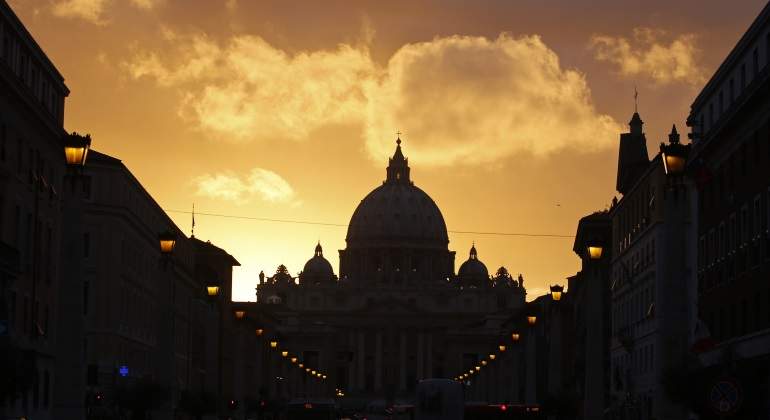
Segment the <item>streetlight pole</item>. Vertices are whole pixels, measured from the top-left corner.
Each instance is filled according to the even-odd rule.
[[[84,361],[86,355],[82,341],[85,336],[86,297],[84,291],[87,285],[87,280],[83,279],[82,265],[84,242],[82,219],[85,211],[82,192],[79,188],[83,179],[82,173],[91,141],[90,136],[81,136],[76,133],[65,135],[63,141],[66,170],[62,185],[63,199],[61,258],[67,263],[61,266],[61,280],[59,286],[59,307],[57,319],[57,348],[54,402],[54,418],[81,419],[85,417],[85,403],[86,391]]]

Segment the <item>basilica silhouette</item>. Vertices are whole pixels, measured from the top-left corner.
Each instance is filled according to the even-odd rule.
[[[491,277],[474,244],[455,275],[455,252],[450,250],[446,225],[440,209],[428,194],[413,183],[408,163],[398,138],[395,152],[389,160],[385,181],[362,200],[351,217],[346,238],[347,248],[340,251],[339,277],[324,257],[321,243],[317,244],[313,255],[295,279],[283,264],[269,278],[261,274],[257,292],[257,311],[275,325],[275,340],[306,365],[332,376],[331,381],[350,396],[393,398],[410,396],[419,379],[447,376],[472,369],[497,346],[504,322],[525,305],[524,277],[513,278],[506,268],[500,267]],[[313,395],[312,383],[305,390],[301,368],[274,373],[288,381],[273,381],[270,394],[289,396]],[[513,363],[510,368],[501,368],[485,387],[475,387],[486,397],[490,393],[501,393],[496,399],[513,399],[511,383],[517,380]]]

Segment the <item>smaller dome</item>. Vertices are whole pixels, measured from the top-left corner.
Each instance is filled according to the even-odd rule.
[[[461,265],[458,271],[458,276],[462,286],[474,286],[479,287],[485,284],[489,279],[488,270],[484,263],[479,260],[474,243],[470,250],[469,259]]]
[[[288,271],[285,265],[282,264],[277,267],[276,273],[273,277],[269,279],[271,284],[280,285],[294,285],[294,279]]]
[[[300,283],[317,283],[332,280],[334,276],[333,269],[328,260],[324,258],[320,241],[316,246],[314,255],[305,265],[302,272],[300,274]]]

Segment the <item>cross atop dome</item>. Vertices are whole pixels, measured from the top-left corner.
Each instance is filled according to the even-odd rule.
[[[408,165],[408,159],[404,157],[401,147],[400,131],[396,135],[398,135],[396,142],[397,146],[395,151],[393,157],[389,159],[389,164],[386,170],[387,176],[385,183],[403,183],[410,184],[410,169]]]
[[[323,256],[322,251],[322,247],[319,240],[317,245],[315,248],[315,256],[320,257],[322,257]]]

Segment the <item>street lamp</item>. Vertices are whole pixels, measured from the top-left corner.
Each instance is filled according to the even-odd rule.
[[[684,171],[686,165],[687,157],[689,149],[689,145],[682,145],[679,141],[679,135],[674,124],[673,124],[671,133],[669,135],[669,144],[661,143],[660,150],[666,175],[681,175]]]
[[[527,316],[527,321],[530,326],[534,326],[536,324],[537,318],[535,315],[531,315]]]
[[[476,371],[480,371],[481,367],[482,366],[476,365],[475,368]]]
[[[173,251],[175,247],[176,239],[176,235],[169,230],[164,231],[166,232],[162,232],[158,235],[160,250],[163,255],[170,255]]]
[[[485,366],[489,363],[485,360],[482,360],[481,363],[482,366]]]
[[[246,312],[243,310],[235,310],[234,313],[236,319],[238,320],[242,320],[245,318]]]
[[[554,286],[550,286],[551,298],[552,296],[553,301],[557,302],[561,300],[562,295],[564,287],[560,285],[552,285]]]
[[[264,333],[264,329],[262,328],[256,328],[255,331],[255,335],[258,336],[258,337],[263,335]]]
[[[520,338],[520,334],[513,332],[511,335],[512,341],[514,342],[518,342]]]
[[[300,368],[304,368],[304,364],[303,363],[299,363],[298,366]]]
[[[496,354],[492,353],[493,354],[489,354],[489,359],[491,360],[495,360],[496,358]]]
[[[276,340],[271,340],[269,343],[270,348],[272,348],[274,349],[278,347],[278,341]]]
[[[290,359],[292,364],[296,364],[298,360],[298,358],[297,357],[293,357]]]
[[[587,239],[586,248],[589,259],[594,260],[598,260],[602,258],[603,252],[603,245],[602,241],[597,238],[592,238],[588,240]]]
[[[73,168],[80,168],[84,167],[88,151],[89,151],[91,143],[91,139],[90,135],[82,136],[74,132],[66,136],[64,140],[64,150],[66,165]]]
[[[285,350],[281,351],[281,356],[285,358],[286,357],[288,357],[289,352]]]
[[[501,345],[498,346],[499,351],[501,352],[505,352],[506,350],[506,346],[501,344]]]
[[[211,286],[207,286],[207,293],[210,298],[214,298],[218,296],[221,287],[214,285]]]

